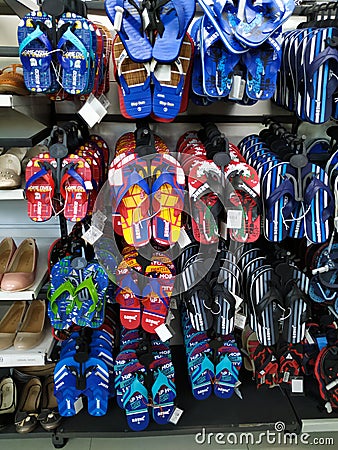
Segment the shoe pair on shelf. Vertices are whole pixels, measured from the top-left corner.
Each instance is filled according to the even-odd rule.
[[[20,350],[27,350],[35,347],[42,342],[44,335],[44,327],[46,311],[46,305],[44,300],[33,300],[27,308],[27,301],[15,301],[6,313],[0,322],[0,350],[4,350],[14,345],[15,349]]]
[[[20,64],[11,64],[1,69],[0,70],[0,94],[9,94],[24,95],[28,95],[31,93],[27,89],[25,85],[23,73],[23,66]]]
[[[17,247],[12,238],[4,238],[0,243],[0,283],[1,290],[5,291],[16,292],[26,290],[34,284],[36,273],[37,260],[38,256],[38,251],[35,240],[32,238],[27,238]]]
[[[23,147],[13,147],[9,149],[4,153],[0,155],[0,190],[6,190],[17,189],[22,186],[22,173],[24,173],[27,165],[30,160],[37,155],[46,151],[47,147],[41,144],[39,144],[31,148]]]
[[[58,427],[61,421],[61,416],[59,415],[57,403],[54,393],[54,387],[53,366],[51,369],[47,366],[44,372],[32,370],[27,373],[19,371],[15,369],[12,378],[9,374],[0,379],[0,429],[5,427],[14,423],[16,427],[16,431],[20,433],[27,433],[32,431],[40,424],[47,431],[51,431]]]

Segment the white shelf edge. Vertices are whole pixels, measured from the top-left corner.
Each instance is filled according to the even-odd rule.
[[[338,429],[338,418],[334,418],[326,417],[328,418],[312,419],[302,419],[302,432],[305,433],[332,432],[336,432]]]
[[[25,197],[23,188],[17,188],[19,189],[15,189],[9,190],[11,189],[5,190],[1,190],[0,188],[0,201],[5,201],[10,200],[8,201],[15,200],[23,200]]]
[[[30,300],[36,299],[38,294],[40,290],[47,278],[48,256],[49,244],[46,245],[46,243],[42,244],[41,241],[37,240],[37,244],[39,253],[36,276],[34,285],[27,290],[19,292],[0,291],[0,301]]]
[[[45,333],[43,341],[37,346],[29,350],[17,350],[13,346],[5,350],[0,351],[0,367],[12,367],[35,366],[44,366],[46,363],[46,358],[49,353],[50,355],[51,348],[53,344],[54,339],[52,335],[51,329],[48,324],[45,328],[44,333]]]

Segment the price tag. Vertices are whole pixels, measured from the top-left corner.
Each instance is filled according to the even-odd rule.
[[[103,233],[103,232],[94,226],[92,225],[82,236],[83,239],[91,245],[94,245],[95,242],[102,237]]]
[[[238,210],[228,210],[227,213],[227,227],[233,229],[240,229],[242,226],[242,211]]]
[[[175,425],[177,424],[181,417],[184,411],[181,409],[177,407],[176,406],[171,416],[168,421],[169,422]]]
[[[103,117],[107,114],[107,110],[101,102],[91,93],[86,102],[83,106],[77,113],[83,118],[90,128],[91,128],[102,120]]]
[[[115,10],[116,12],[114,20],[114,25],[113,23],[114,30],[119,31],[121,30],[122,23],[124,10],[123,9],[123,8],[119,6],[115,6]]]
[[[173,337],[173,335],[166,324],[163,324],[161,325],[155,329],[156,334],[158,335],[162,342],[166,342],[167,341]]]
[[[232,100],[241,100],[243,97],[243,93],[241,98],[242,81],[244,81],[240,75],[235,75],[234,74],[233,79],[231,90],[229,94],[229,99]]]
[[[305,336],[307,340],[310,345],[314,345],[315,343],[315,342],[308,330],[305,331]]]
[[[235,316],[235,327],[241,329],[242,331],[245,327],[246,321],[246,316],[241,314],[236,313]]]
[[[178,243],[182,249],[186,247],[190,244],[191,244],[191,241],[185,229],[183,228],[181,228],[180,233],[179,240],[178,238]]]
[[[74,403],[75,414],[78,414],[83,408],[83,402],[82,397],[79,397]]]
[[[220,235],[223,239],[227,240],[227,226],[225,222],[221,221],[220,226]]]
[[[284,383],[288,383],[289,382],[290,374],[289,372],[284,372],[283,381]]]
[[[304,382],[303,377],[292,377],[291,382],[291,389],[293,394],[297,394],[300,395],[304,394]]]
[[[177,307],[177,302],[175,297],[172,297],[170,301],[170,308],[171,310],[175,310],[179,309]]]
[[[99,210],[95,212],[92,217],[92,225],[94,226],[101,231],[103,231],[107,217]]]
[[[235,299],[236,301],[235,309],[236,311],[239,310],[240,307],[244,300],[242,298],[235,294],[236,293],[231,292],[231,293]]]
[[[146,30],[150,23],[150,20],[147,8],[145,8],[142,13],[143,29]]]
[[[170,82],[171,80],[171,65],[169,64],[158,64],[156,67],[155,71],[156,77],[157,80],[162,81]]]

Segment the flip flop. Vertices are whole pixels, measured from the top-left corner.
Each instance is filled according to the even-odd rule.
[[[266,100],[272,98],[276,90],[277,76],[281,62],[281,48],[276,39],[276,37],[270,37],[265,43],[257,48],[251,49],[242,56],[242,60],[247,69],[246,92],[248,97],[254,100]]]
[[[140,294],[140,290],[133,274],[133,270],[131,262],[122,261],[122,262],[118,267],[116,273],[116,281],[119,287],[116,293],[116,302],[120,304],[120,320],[122,325],[127,329],[135,329],[139,327],[141,321]]]
[[[27,14],[21,21],[18,27],[18,32],[19,54],[24,70],[24,79],[27,89],[33,92],[47,92],[50,88],[55,78],[55,74],[51,65],[52,59],[52,53],[53,48],[48,36],[52,29],[52,23],[51,16],[38,11]]]
[[[161,245],[169,246],[175,243],[179,238],[181,230],[181,213],[184,203],[184,194],[185,178],[183,170],[177,161],[169,155],[162,155],[155,157],[152,161],[152,172],[154,179],[152,186],[152,206],[155,214],[152,220],[152,225],[153,237],[156,242]]]
[[[109,18],[115,29],[118,33],[121,40],[130,58],[136,62],[143,63],[151,60],[152,56],[152,47],[143,27],[143,23],[142,14],[144,9],[140,0],[137,0],[131,3],[127,0],[106,0],[105,5],[106,11]]]
[[[155,62],[152,67],[152,80],[154,85],[153,96],[153,115],[155,119],[169,121],[173,120],[184,107],[185,100],[184,99],[184,93],[189,91],[187,81],[186,81],[189,74],[190,63],[193,57],[193,52],[194,48],[192,39],[187,33],[183,38],[181,47],[176,59],[170,64]]]
[[[199,4],[222,40],[227,49],[234,54],[240,54],[247,51],[247,47],[237,40],[234,36],[234,32],[239,22],[237,15],[238,10],[234,5],[232,1],[220,1],[214,2],[212,6],[205,0],[198,0]]]
[[[150,83],[151,79],[150,72],[150,67],[148,63],[142,63],[133,61],[129,56],[120,37],[117,35],[114,40],[113,45],[113,58],[115,75],[118,85],[118,89],[121,111],[124,116],[128,118],[140,118],[147,117],[152,112],[152,101]]]
[[[240,59],[239,55],[230,52],[226,47],[213,26],[205,15],[201,23],[200,33],[201,49],[201,54],[203,81],[203,86],[204,94],[210,97],[226,97],[230,92],[233,80],[233,72]]]
[[[92,80],[94,79],[94,68],[93,61],[95,57],[93,50],[93,34],[96,38],[95,31],[92,35],[93,26],[87,20],[82,17],[72,13],[66,13],[60,17],[58,24],[58,30],[60,35],[57,48],[61,51],[57,53],[59,62],[62,68],[62,85],[65,91],[71,94],[83,94],[88,93],[88,89],[91,89]]]
[[[158,27],[158,32],[152,52],[152,56],[157,62],[167,63],[177,60],[181,50],[183,41],[189,25],[195,13],[195,0],[184,0],[184,2],[177,0],[169,0],[168,2],[162,3],[160,2],[157,7],[159,20]]]
[[[125,393],[122,400],[123,404],[126,414],[127,423],[130,429],[134,431],[142,431],[147,428],[149,423],[148,398],[148,392],[144,385],[140,382],[136,375],[133,381]]]
[[[302,169],[302,176],[304,188],[303,190],[304,194],[305,222],[305,232],[308,239],[314,243],[324,243],[329,237],[330,229],[329,224],[329,220],[333,213],[333,198],[332,193],[329,187],[328,176],[325,171],[315,164],[309,164]]]
[[[82,158],[76,155],[71,155],[62,160],[62,168],[60,186],[60,192],[64,200],[64,208],[63,213],[65,218],[73,222],[79,221],[85,218],[87,214],[89,197],[88,190],[92,190],[92,174],[89,164]]]
[[[156,329],[161,325],[164,324],[168,312],[169,304],[169,299],[164,288],[164,282],[158,278],[149,278],[147,286],[143,289],[142,294],[143,299],[142,300],[143,310],[142,312],[141,325],[144,331],[151,333],[156,333]]]
[[[176,388],[174,382],[170,379],[160,370],[158,370],[155,376],[156,378],[151,390],[153,403],[152,413],[154,421],[159,424],[166,424],[171,417],[175,407],[174,402],[175,397],[176,399]]]
[[[295,7],[295,4],[293,0],[283,0],[279,2],[275,0],[270,1],[266,1],[262,3],[255,3],[251,0],[250,0],[245,3],[244,14],[244,19],[236,26],[235,33],[236,39],[245,45],[252,47],[258,47],[268,39],[270,35],[280,28],[285,21],[291,16]]]

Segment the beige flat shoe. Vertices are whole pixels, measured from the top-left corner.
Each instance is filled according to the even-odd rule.
[[[16,337],[14,341],[14,347],[19,350],[27,350],[35,347],[41,343],[43,339],[44,335],[44,327],[46,311],[46,304],[44,300],[32,300],[28,308],[23,321],[22,325],[20,329],[17,333]]]
[[[0,282],[2,281],[3,275],[7,270],[11,261],[12,258],[17,248],[15,243],[12,238],[7,237],[3,239],[0,243]]]
[[[2,278],[1,285],[1,290],[15,292],[26,290],[34,284],[36,273],[36,268],[38,255],[38,251],[35,240],[32,238],[28,238],[23,241],[16,250],[8,267]]]
[[[0,189],[18,189],[21,185],[21,163],[18,157],[14,154],[8,154],[6,153],[0,156]]]
[[[15,301],[11,306],[4,316],[0,322],[0,350],[3,350],[12,346],[16,336],[16,334],[22,322],[26,309],[26,301]]]

